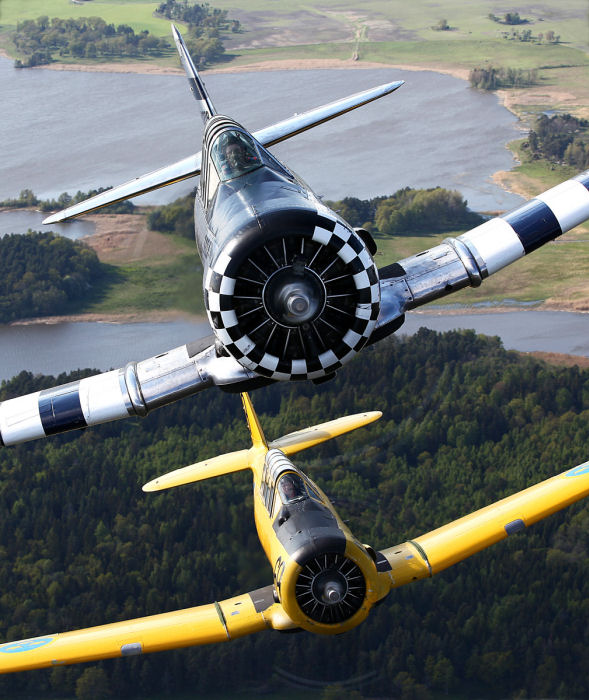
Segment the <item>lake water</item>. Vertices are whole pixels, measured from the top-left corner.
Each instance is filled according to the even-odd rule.
[[[29,229],[37,231],[50,230],[42,225],[42,221],[48,214],[36,211],[13,209],[15,210],[8,210],[0,211],[0,237],[13,233],[26,233]],[[71,239],[76,240],[95,233],[95,226],[92,222],[78,219],[66,224],[52,224],[51,230]]]
[[[403,79],[407,82],[394,94],[273,148],[277,155],[308,181],[317,193],[332,199],[350,195],[365,198],[392,193],[402,187],[433,187],[438,185],[459,190],[475,211],[512,209],[523,201],[493,184],[491,174],[513,167],[513,157],[504,145],[519,135],[515,117],[500,105],[496,96],[471,89],[465,81],[432,72],[417,72],[387,69],[292,71],[206,75],[206,84],[218,109],[226,111],[252,130],[329,101],[392,80]],[[22,189],[29,188],[42,198],[54,198],[64,191],[85,191],[100,186],[115,185],[199,151],[202,128],[196,105],[183,76],[94,73],[38,69],[17,71],[8,59],[0,59],[0,200],[17,196]],[[196,184],[190,180],[136,200],[140,203],[170,201]]]
[[[86,323],[40,324],[25,326],[0,326],[0,380],[10,378],[24,369],[37,373],[56,374],[79,368],[91,367],[103,370],[123,366],[130,361],[142,360],[209,334],[209,324],[181,321],[165,323],[138,323],[132,324]],[[589,314],[522,310],[513,312],[461,314],[409,313],[399,334],[412,334],[424,326],[440,332],[460,328],[472,328],[478,333],[501,337],[506,348],[527,352],[536,351],[555,352],[589,357]]]
[[[254,130],[287,116],[368,87],[399,78],[408,81],[396,94],[275,147],[275,153],[304,177],[317,192],[332,199],[352,195],[364,198],[389,194],[402,187],[432,187],[438,185],[458,189],[476,211],[514,208],[522,201],[492,184],[491,173],[511,168],[514,160],[504,145],[518,135],[516,120],[492,95],[471,90],[465,82],[431,72],[373,70],[289,71],[205,76],[215,104]],[[16,196],[27,187],[43,198],[119,183],[199,150],[202,126],[184,77],[40,70],[14,70],[11,62],[0,58],[0,199]],[[210,333],[207,324],[177,322],[161,324],[72,323],[68,324],[0,327],[0,378],[7,379],[23,369],[52,374],[88,366],[104,370],[153,355]],[[423,324],[440,331],[462,326],[502,337],[507,348],[587,354],[587,315],[518,311],[511,314],[436,315],[410,314],[402,332],[413,332]],[[0,234],[40,228],[41,213],[11,212],[0,215]],[[177,185],[143,198],[144,203],[170,201],[194,186],[193,182]],[[93,233],[93,226],[79,221],[65,234],[77,238]]]

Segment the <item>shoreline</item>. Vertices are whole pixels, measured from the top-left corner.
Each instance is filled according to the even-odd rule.
[[[161,310],[112,313],[95,313],[91,312],[85,313],[29,318],[16,320],[3,325],[9,327],[39,325],[55,325],[65,323],[100,323],[116,325],[120,324],[143,323],[166,323],[180,321],[199,323],[208,323],[207,317],[203,315],[191,314],[177,310]]]
[[[146,323],[165,323],[177,321],[200,323],[208,323],[207,316],[171,309],[167,310],[141,311],[114,313],[93,313],[93,312],[21,319],[4,324],[8,327],[38,325],[54,325],[62,323],[94,323],[117,324]],[[556,303],[546,300],[537,304],[532,309],[528,303],[482,307],[464,306],[450,309],[431,307],[429,309],[413,310],[412,314],[424,316],[454,316],[514,313],[522,311],[572,313],[589,314],[589,302],[579,304],[578,308],[573,304]]]
[[[213,74],[272,71],[353,69],[357,70],[386,68],[411,71],[431,71],[452,76],[461,79],[468,80],[469,70],[460,68],[446,68],[434,64],[418,65],[409,64],[355,61],[351,58],[347,59],[322,59],[318,58],[306,59],[286,59],[272,59],[239,65],[217,66],[200,71],[202,75]],[[181,67],[164,66],[153,63],[132,62],[126,63],[110,62],[91,64],[77,63],[73,64],[55,62],[21,70],[47,70],[89,72],[131,73],[139,74],[170,75],[184,76],[184,72]],[[13,61],[14,59],[4,50],[0,49],[0,57]]]

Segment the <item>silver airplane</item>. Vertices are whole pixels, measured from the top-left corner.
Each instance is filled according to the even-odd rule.
[[[301,179],[269,152],[268,147],[398,90],[403,81],[384,84],[287,119],[252,133],[229,117],[217,113],[178,31],[171,27],[181,59],[204,123],[202,151],[47,217],[46,224],[59,222],[200,174],[194,209],[196,243],[202,260],[204,302],[213,335],[125,367],[0,403],[0,445],[10,445],[129,416],[144,416],[153,409],[215,386],[230,392],[245,392],[274,382],[303,380],[326,381],[365,346],[384,338],[402,327],[405,313],[468,286],[477,287],[488,277],[589,218],[589,170],[555,187],[514,210],[432,248],[378,270],[373,260],[376,245],[367,230],[353,228],[324,204]]]

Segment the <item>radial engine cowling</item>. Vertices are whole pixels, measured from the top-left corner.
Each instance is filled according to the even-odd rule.
[[[205,303],[211,324],[218,339],[234,358],[251,371],[274,380],[316,379],[332,374],[355,355],[367,342],[376,323],[380,302],[378,275],[373,259],[358,235],[340,221],[317,215],[302,222],[292,215],[288,221],[293,230],[285,230],[285,225],[269,230],[269,220],[262,221],[262,231],[255,236],[237,237],[224,248],[208,271],[205,282]]]

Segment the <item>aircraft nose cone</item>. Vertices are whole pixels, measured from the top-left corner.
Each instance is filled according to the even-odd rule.
[[[285,267],[275,272],[269,279],[264,288],[263,295],[264,306],[272,318],[279,323],[289,326],[299,326],[316,318],[323,308],[325,303],[325,290],[320,278],[310,270],[305,270],[302,274],[294,271],[293,267]]]
[[[325,597],[329,603],[334,604],[341,601],[343,592],[340,586],[336,583],[330,583],[326,588],[325,593]]]
[[[286,302],[286,306],[290,313],[296,316],[304,316],[311,306],[309,300],[302,292],[296,291],[289,296]]]

